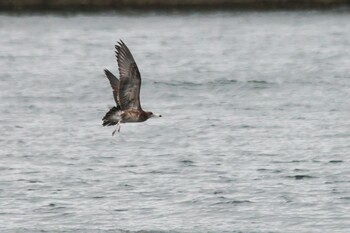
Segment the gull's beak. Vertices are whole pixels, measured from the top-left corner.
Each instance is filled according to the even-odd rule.
[[[158,114],[153,114],[152,117],[162,117],[162,115]]]

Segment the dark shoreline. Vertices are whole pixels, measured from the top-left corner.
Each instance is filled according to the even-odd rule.
[[[191,9],[214,10],[280,10],[324,9],[329,9],[350,6],[350,0],[173,0],[175,1],[169,0],[45,0],[0,0],[0,11],[12,11],[16,12],[29,11],[94,11],[117,10],[186,10]]]

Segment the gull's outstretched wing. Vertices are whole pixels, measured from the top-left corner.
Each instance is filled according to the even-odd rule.
[[[121,41],[115,46],[116,50],[116,55],[119,68],[120,77],[119,94],[119,99],[122,110],[141,110],[140,97],[141,77],[136,63],[130,51],[123,41]]]
[[[119,94],[119,85],[120,87],[119,81],[109,70],[105,69],[104,71],[106,75],[109,80],[111,86],[113,90],[113,94],[116,104],[117,108],[120,107]]]

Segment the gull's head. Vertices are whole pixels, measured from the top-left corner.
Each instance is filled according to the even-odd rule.
[[[157,117],[161,117],[163,116],[159,114],[155,114],[152,112],[146,112],[148,117],[148,118]]]

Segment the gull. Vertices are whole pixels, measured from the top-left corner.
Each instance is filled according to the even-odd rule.
[[[116,51],[115,50],[119,71],[120,79],[113,75],[109,70],[105,69],[104,71],[108,79],[113,90],[113,94],[116,105],[107,112],[103,118],[103,126],[107,126],[116,125],[116,129],[112,133],[113,137],[117,130],[120,133],[121,123],[130,123],[143,122],[152,117],[161,117],[161,115],[153,113],[149,111],[144,111],[141,106],[140,99],[141,77],[136,63],[130,51],[123,41],[121,39],[115,47]]]

